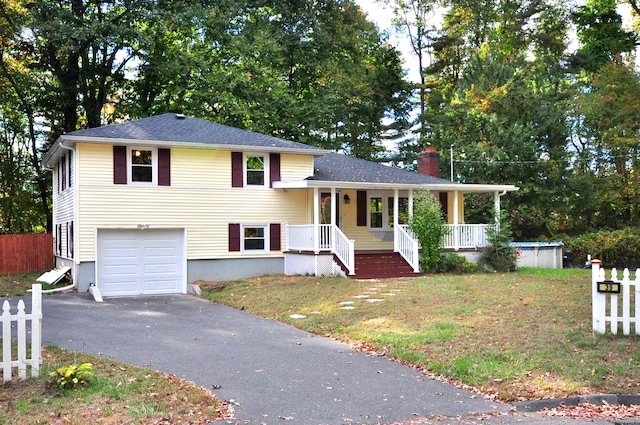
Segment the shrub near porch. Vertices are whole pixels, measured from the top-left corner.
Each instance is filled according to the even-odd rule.
[[[494,394],[505,400],[527,399],[593,393],[640,393],[640,345],[637,337],[593,336],[591,329],[591,302],[590,271],[577,269],[556,270],[540,269],[525,269],[508,274],[432,275],[417,278],[379,281],[356,281],[340,278],[294,277],[273,276],[232,282],[213,282],[202,285],[207,299],[237,307],[262,316],[287,322],[305,330],[362,345],[443,376]],[[355,296],[366,293],[383,301],[374,303]],[[344,301],[352,301],[353,310],[342,309]],[[302,319],[290,318],[295,314],[307,316]],[[382,295],[393,291],[394,296]]]

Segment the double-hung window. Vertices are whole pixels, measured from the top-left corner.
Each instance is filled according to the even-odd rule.
[[[369,211],[369,228],[375,230],[391,230],[394,226],[394,197],[390,197],[376,194],[371,194],[369,197]],[[408,221],[408,198],[404,197],[399,197],[398,201],[398,218],[399,224],[406,224]]]
[[[247,187],[254,188],[270,188],[273,182],[280,181],[280,154],[276,153],[272,153],[268,154],[252,152],[248,153],[238,152],[231,152],[231,183],[232,187],[237,188]]]
[[[155,183],[157,174],[157,166],[156,153],[155,149],[149,148],[130,148],[129,151],[130,183],[137,184],[151,184]]]
[[[267,180],[266,175],[267,165],[266,167],[267,157],[263,155],[254,155],[246,154],[244,163],[245,163],[246,186],[259,186],[264,187]]]
[[[258,252],[265,252],[267,249],[267,243],[269,236],[268,234],[269,230],[269,226],[265,225],[244,225],[242,228],[243,241],[242,242],[243,251]]]

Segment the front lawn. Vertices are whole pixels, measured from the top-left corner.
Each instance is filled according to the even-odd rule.
[[[360,281],[331,277],[295,277],[273,276],[229,282],[202,282],[203,296],[212,301],[244,309],[255,314],[289,323],[304,330],[346,341],[361,349],[371,349],[446,378],[498,396],[505,401],[594,393],[640,393],[640,338],[632,336],[596,336],[591,331],[591,270],[572,269],[564,270],[526,269],[506,274],[433,275],[417,278],[379,281]]]
[[[73,425],[96,424],[108,425],[125,424],[138,425],[161,424],[183,425],[206,424],[216,420],[230,417],[229,409],[208,390],[172,375],[134,366],[108,359],[95,357],[50,346],[44,349],[41,377],[20,381],[16,379],[4,384],[0,383],[0,424],[22,425],[39,424],[66,424]],[[59,388],[47,374],[59,368],[82,364],[86,362],[93,364],[94,377],[88,382],[69,389]]]

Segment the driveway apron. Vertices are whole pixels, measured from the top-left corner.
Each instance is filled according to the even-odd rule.
[[[323,424],[334,425],[350,423],[375,424],[436,415],[451,416],[509,411],[509,407],[428,377],[421,373],[380,356],[351,351],[348,345],[298,330],[294,327],[190,296],[127,298],[108,299],[102,304],[94,302],[89,295],[72,293],[45,296],[43,300],[43,344],[53,344],[68,349],[122,361],[174,374],[210,389],[219,398],[233,403],[237,422],[241,424]]]

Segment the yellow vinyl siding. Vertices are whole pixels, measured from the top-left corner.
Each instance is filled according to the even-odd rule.
[[[76,146],[76,154],[78,158],[77,162],[78,166],[78,180],[79,185],[85,184],[90,182],[100,184],[113,184],[113,148],[111,145],[78,143]]]
[[[224,188],[231,188],[231,152],[220,150],[181,149],[173,148],[171,151],[171,186],[196,186],[202,183],[204,187],[214,186]]]
[[[302,180],[312,175],[313,175],[313,166],[314,160],[313,156],[307,155],[301,155],[281,154],[281,180],[283,181]]]
[[[231,152],[218,150],[171,149],[171,187],[113,185],[112,147],[108,145],[78,144],[82,178],[78,186],[79,203],[80,207],[78,221],[80,261],[95,261],[95,237],[97,228],[121,228],[136,229],[141,223],[152,228],[187,228],[187,259],[200,259],[237,257],[238,253],[228,252],[228,223],[259,224],[281,223],[282,250],[285,250],[285,224],[290,223],[305,224],[309,215],[307,193],[302,190],[277,190],[266,188],[231,188]],[[288,176],[300,175],[311,163],[303,157],[295,155],[283,155],[281,163],[281,175]],[[259,256],[281,256],[280,251]]]

